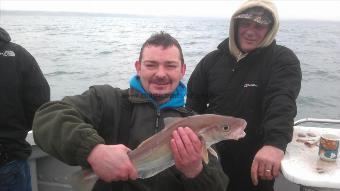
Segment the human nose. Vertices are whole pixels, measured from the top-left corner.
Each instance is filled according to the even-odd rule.
[[[255,34],[255,32],[253,28],[249,27],[245,32],[246,35],[249,36],[254,36]]]
[[[157,70],[156,75],[158,77],[165,77],[166,75],[166,70],[163,66],[159,66]]]

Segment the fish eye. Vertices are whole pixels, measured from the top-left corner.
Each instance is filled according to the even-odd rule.
[[[229,124],[228,126],[227,124],[223,126],[224,131],[228,131],[229,129]]]

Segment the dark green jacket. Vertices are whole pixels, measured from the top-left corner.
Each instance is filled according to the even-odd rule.
[[[144,97],[133,89],[122,90],[105,85],[103,86],[94,86],[81,95],[70,97],[66,97],[61,101],[48,103],[44,105],[37,111],[33,125],[33,130],[35,142],[39,146],[46,152],[54,156],[67,164],[74,165],[88,166],[86,159],[93,148],[99,143],[112,144],[125,143],[130,149],[134,149],[143,141],[164,127],[163,117],[187,116],[193,114],[184,108],[167,108],[162,110],[158,110],[156,105],[148,99]],[[203,170],[195,179],[186,179],[174,166],[151,178],[145,180],[139,179],[135,181],[127,181],[122,183],[124,191],[150,191],[155,190],[170,191],[209,190],[216,191],[218,190],[225,191],[228,181],[215,157],[211,157],[209,164],[204,166]],[[128,133],[128,140],[126,137],[125,131]],[[128,102],[125,100],[128,96]]]

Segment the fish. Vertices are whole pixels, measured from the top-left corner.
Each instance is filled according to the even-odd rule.
[[[189,127],[198,135],[206,148],[208,148],[212,145],[223,140],[234,139],[238,139],[245,136],[244,130],[246,126],[246,122],[245,120],[229,116],[225,116],[212,114],[206,114],[202,115],[197,115],[181,118],[168,118],[164,119],[165,127],[163,130],[152,136],[143,142],[135,149],[128,153],[130,159],[138,172],[139,177],[143,179],[151,177],[168,168],[175,164],[174,162],[170,145],[170,141],[172,138],[172,132],[179,127]],[[205,151],[208,149],[203,149],[202,156],[205,162],[208,163],[208,155]]]
[[[195,132],[202,142],[204,147],[202,150],[202,159],[207,165],[208,161],[208,151],[217,156],[215,151],[210,147],[214,144],[224,140],[231,140],[229,139],[237,140],[244,137],[246,134],[244,131],[247,124],[244,119],[230,116],[211,114],[205,114],[201,115],[195,115],[186,117],[166,118],[164,120],[165,127],[159,132],[150,137],[144,141],[136,148],[128,153],[129,158],[137,170],[139,178],[144,179],[151,177],[174,165],[174,160],[172,154],[170,143],[173,131],[180,127],[189,127]],[[71,178],[71,184],[74,190],[91,191],[98,178],[91,170],[84,170],[81,171],[74,174]]]

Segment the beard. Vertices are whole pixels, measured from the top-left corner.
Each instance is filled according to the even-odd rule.
[[[156,77],[152,79],[151,79],[150,83],[158,85],[166,85],[171,84],[171,80],[168,78],[166,77],[162,78]],[[172,93],[173,92],[167,92],[169,93],[159,94],[155,93],[151,93],[150,96],[156,100],[156,101],[161,102],[165,100],[169,99]]]

